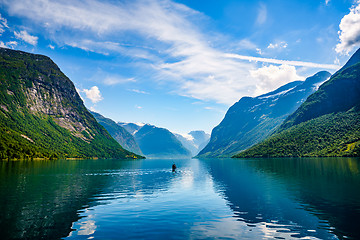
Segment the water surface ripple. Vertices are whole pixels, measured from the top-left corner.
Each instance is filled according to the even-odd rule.
[[[185,159],[181,160],[151,159],[132,161],[115,160],[47,161],[21,162],[0,162],[0,225],[1,239],[360,239],[360,220],[360,186],[359,159],[351,158],[308,158],[304,159]],[[174,161],[178,167],[175,173],[171,172],[171,166]]]

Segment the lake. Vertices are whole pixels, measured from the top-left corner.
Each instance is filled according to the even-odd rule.
[[[119,160],[68,160],[21,162],[0,162],[0,227],[1,239],[293,239],[360,239],[360,160],[355,158],[300,158],[296,159],[192,159],[176,160],[150,159],[129,161]],[[178,170],[174,174],[170,168],[174,161]]]

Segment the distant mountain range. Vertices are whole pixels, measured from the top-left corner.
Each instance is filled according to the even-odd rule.
[[[141,157],[122,148],[86,109],[71,80],[65,76],[51,59],[45,56],[7,49],[0,47],[0,159],[73,158],[137,158]]]
[[[302,156],[360,156],[360,49],[358,49],[346,64],[337,72],[301,105],[294,113],[290,115],[271,137],[247,150],[236,155],[236,157],[276,157],[293,156],[297,157]]]
[[[146,156],[152,158],[170,158],[187,158],[195,156],[209,141],[210,135],[205,133],[204,131],[193,131],[189,132],[186,136],[180,135],[182,134],[173,133],[168,130],[164,128],[160,128],[149,124],[129,123],[120,122],[116,123],[126,129],[129,133],[133,134],[141,149]],[[155,145],[159,146],[159,148],[156,152],[154,148],[149,148],[149,146]],[[143,148],[146,148],[145,152]]]
[[[156,127],[152,125],[146,124],[140,128],[135,132],[134,136],[141,150],[147,158],[191,158],[191,152],[183,146],[181,142],[168,130],[163,128]]]
[[[201,131],[197,130],[199,131],[193,131],[189,132],[186,136],[179,134],[175,134],[175,135],[182,144],[191,152],[192,156],[196,156],[208,143],[210,139],[210,135],[204,132],[205,131]]]
[[[256,97],[243,97],[229,109],[221,123],[213,129],[209,143],[198,155],[198,157],[230,157],[242,151],[263,140],[272,133],[279,127],[289,114],[293,113],[307,98],[311,94],[315,92],[322,83],[330,78],[331,74],[325,71],[321,71],[303,81],[297,81],[289,83],[269,93]]]
[[[126,129],[118,124],[112,120],[108,118],[106,118],[100,114],[92,111],[90,111],[91,113],[95,118],[109,133],[123,148],[127,150],[135,153],[139,155],[143,155],[143,154],[138,145],[133,135],[129,133]]]

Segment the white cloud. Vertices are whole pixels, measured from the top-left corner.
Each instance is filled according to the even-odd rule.
[[[107,85],[113,85],[122,84],[130,82],[135,82],[137,81],[133,78],[124,78],[120,76],[114,75],[110,75],[108,76],[103,79],[103,83]]]
[[[195,138],[191,135],[186,133],[184,134],[178,133],[176,134],[180,135],[189,141],[193,141],[194,139]]]
[[[26,30],[21,30],[23,31],[17,32],[15,30],[14,34],[16,37],[17,38],[22,40],[34,46],[37,45],[38,37],[30,35]]]
[[[99,111],[97,111],[97,109],[93,106],[91,106],[90,109],[92,112],[96,112],[99,113]]]
[[[296,61],[286,60],[282,60],[270,58],[255,57],[236,54],[224,54],[225,57],[237,59],[241,60],[245,60],[253,62],[261,62],[277,64],[282,64],[294,66],[307,67],[313,68],[332,69],[336,70],[340,67],[339,65],[331,64],[322,64],[310,62]]]
[[[202,15],[184,5],[176,3],[170,0],[139,0],[119,2],[94,0],[86,1],[60,0],[56,1],[44,0],[3,0],[8,9],[9,14],[23,16],[40,26],[44,26],[49,38],[53,37],[56,42],[103,55],[118,54],[129,57],[132,64],[141,62],[141,68],[139,72],[144,71],[153,79],[162,83],[166,82],[173,93],[197,99],[227,104],[231,104],[244,95],[252,96],[260,92],[259,87],[263,81],[262,77],[250,73],[257,68],[257,62],[324,68],[338,69],[338,66],[263,58],[259,58],[234,54],[226,54],[222,49],[225,44],[220,44],[220,49],[211,43],[213,36],[203,31],[198,23],[204,19]],[[104,76],[96,78],[101,79],[103,83],[110,85],[136,81],[118,76]],[[257,24],[264,24],[267,18],[267,6],[261,3],[257,18]],[[255,44],[248,40],[241,40],[239,46],[244,49],[258,51]],[[136,36],[131,41],[131,45],[126,42],[129,36]]]
[[[274,43],[270,43],[267,48],[270,49],[282,49],[287,48],[288,44],[286,42],[282,41],[283,42]]]
[[[135,108],[139,109],[143,109],[143,107],[141,106],[135,105]]]
[[[279,66],[271,65],[269,66],[265,66],[256,70],[251,70],[251,76],[255,78],[261,80],[256,83],[256,88],[255,95],[259,95],[273,90],[289,82],[300,80],[304,80],[305,78],[298,75],[294,66],[284,65]]]
[[[260,55],[262,55],[262,50],[260,48],[256,48],[256,52]]]
[[[48,47],[53,50],[55,49],[55,46],[54,46],[50,44],[49,43]]]
[[[148,92],[136,89],[131,89],[128,91],[130,91],[141,94],[151,94]]]
[[[255,44],[248,39],[243,39],[238,43],[238,47],[241,49],[257,49],[257,48],[256,44]]]
[[[15,45],[16,47],[18,43],[15,41],[10,41],[5,43],[1,41],[0,42],[0,47],[14,49]]]
[[[265,23],[267,18],[267,8],[265,4],[264,3],[260,3],[258,11],[257,19],[256,20],[256,24],[261,25]]]
[[[339,33],[338,31],[340,43],[337,44],[335,49],[337,53],[347,54],[355,47],[360,45],[360,0],[359,0],[350,8],[350,13],[344,16],[341,21],[339,26],[340,30]]]
[[[0,16],[0,35],[1,37],[2,33],[4,33],[6,28],[9,28],[7,22],[7,20],[1,16],[1,13]]]
[[[87,98],[91,100],[92,103],[96,103],[104,99],[103,98],[101,95],[99,88],[96,86],[94,86],[89,89],[84,89],[80,92],[84,92],[85,93]]]
[[[325,0],[325,4],[328,5],[330,1],[331,0]]]
[[[8,48],[4,42],[0,41],[0,47],[4,48]]]

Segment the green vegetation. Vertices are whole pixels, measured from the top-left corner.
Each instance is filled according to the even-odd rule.
[[[138,158],[138,156],[123,149],[93,117],[86,109],[73,84],[48,57],[8,49],[0,48],[0,159],[30,159],[43,158],[47,159],[70,158]]]
[[[294,126],[275,135],[249,149],[238,154],[234,157],[309,157],[320,156],[324,157],[337,156],[345,156],[349,157],[354,156],[360,156],[360,113],[356,109],[352,109],[346,112],[334,113],[325,115]]]
[[[209,144],[201,151],[197,157],[230,157],[262,141],[272,134],[282,123],[286,118],[295,111],[308,96],[316,91],[315,86],[327,80],[332,75],[325,71],[321,71],[303,81],[297,81],[289,83],[271,92],[254,98],[246,97],[242,98],[229,109],[221,123],[213,129]]]
[[[236,155],[233,157],[279,157],[338,156],[360,156],[360,64],[353,59],[359,59],[360,53],[358,50],[347,64],[335,74],[302,104],[293,114],[288,117],[275,133],[263,142],[256,145],[251,148]]]

